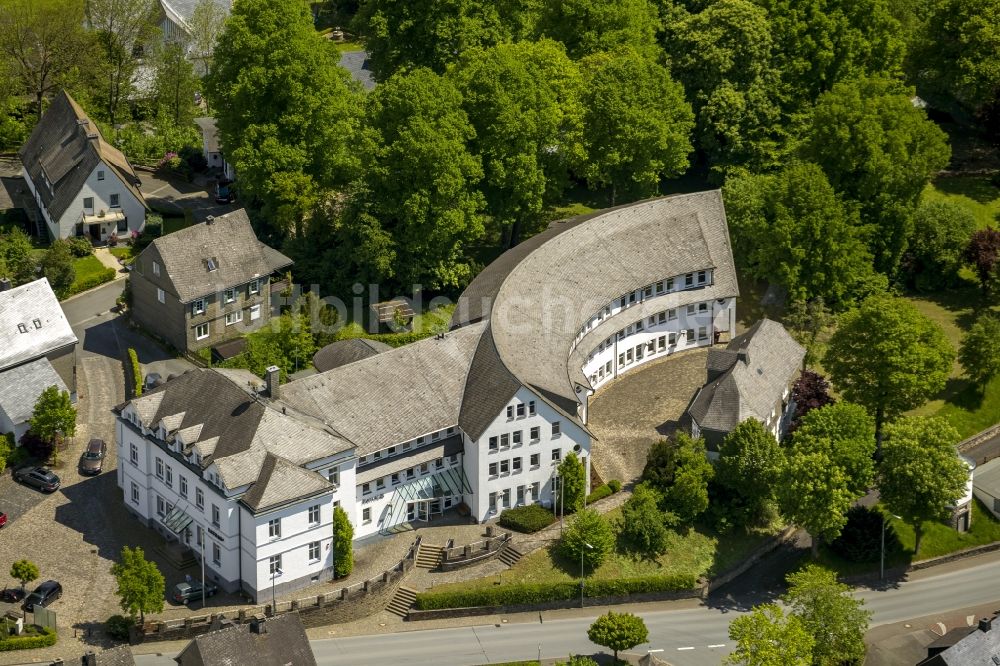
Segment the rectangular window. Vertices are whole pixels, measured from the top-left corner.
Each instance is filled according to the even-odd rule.
[[[154,276],[160,276],[160,266],[158,262],[154,261],[152,263],[152,271]]]
[[[651,354],[655,352],[655,341],[649,341],[647,344],[646,353]]]
[[[130,462],[134,465],[138,465],[138,450],[137,446],[133,443],[134,444],[130,444]]]
[[[158,516],[163,517],[165,513],[165,502],[161,496],[157,495],[156,498],[156,512]]]
[[[492,491],[489,495],[489,511],[496,511],[497,507],[497,493]]]
[[[702,270],[703,271],[699,271],[697,276],[698,284],[702,284],[706,283],[707,275],[706,271]]]
[[[522,444],[522,431],[519,430],[512,433],[512,442],[514,446]]]
[[[508,474],[510,471],[510,462],[507,460],[501,460],[500,463],[500,474]]]
[[[689,273],[685,275],[685,286],[688,287],[693,285],[694,283],[694,275],[693,273]]]
[[[559,449],[552,449],[551,454],[551,460],[553,461],[557,461],[561,460],[561,450]]]
[[[227,313],[225,317],[225,322],[227,326],[240,322],[243,318],[243,314],[242,310],[238,310],[234,312]]]
[[[653,287],[651,286],[647,286],[646,288],[645,286],[643,293],[645,298],[651,297],[653,294]]]
[[[648,326],[652,326],[656,324],[656,317],[657,316],[653,315],[648,318]]]
[[[670,346],[676,345],[677,339],[677,333],[672,332],[668,334],[668,342]]]
[[[268,534],[269,538],[280,538],[281,534],[280,523],[280,519],[272,519],[268,521]],[[213,508],[214,511],[214,505]]]
[[[662,324],[666,322],[667,316],[666,317],[666,312],[662,312],[658,313],[658,323]]]
[[[704,302],[698,304],[698,311],[701,312],[707,312],[708,306],[708,304]]]
[[[401,481],[399,473],[392,473],[390,477],[390,482],[392,486],[394,486],[399,485]]]
[[[110,208],[120,208],[120,194],[116,193],[112,193],[110,196]]]
[[[490,451],[497,451],[499,447],[498,440],[498,436],[492,436],[489,438],[489,442],[488,446]]]
[[[609,361],[605,364],[605,372],[607,373],[611,373],[612,369],[612,363],[613,362]]]
[[[674,278],[670,278],[666,280],[666,284],[665,289],[667,291],[672,291],[674,287]]]
[[[168,488],[172,488],[173,478],[172,468],[169,465],[165,467],[165,484]]]
[[[250,295],[258,294],[260,290],[259,284],[259,280],[252,280],[248,285],[248,291]]]
[[[415,476],[415,470],[414,468],[410,468],[406,470],[406,476],[407,480],[412,480]]]
[[[489,476],[493,477],[498,475],[498,463],[493,462],[489,464],[489,469],[488,467]]]
[[[161,288],[157,288],[157,299],[161,304],[165,303],[165,293],[163,289]]]
[[[200,509],[204,509],[204,497],[203,492],[200,488],[196,488],[195,500],[196,506]]]
[[[694,304],[690,304],[686,306],[686,314],[691,315],[695,314],[695,306]]]
[[[540,495],[540,482],[535,482],[531,484],[531,494],[534,499],[539,499]]]
[[[197,325],[195,329],[196,340],[201,340],[207,338],[209,335],[209,323],[205,323]]]
[[[121,233],[123,232],[127,232],[128,230],[127,220],[123,217],[118,220],[116,227],[117,232]]]
[[[522,506],[525,502],[525,486],[522,485],[517,487],[517,504]]]
[[[269,556],[269,575],[276,575],[281,572],[281,554]]]
[[[643,330],[643,323],[644,322],[640,321],[635,323],[635,331],[638,332]]]
[[[522,457],[516,457],[512,459],[512,468],[513,472],[520,472],[522,468]]]
[[[535,401],[529,401],[528,406],[528,411],[530,416],[534,416],[536,414]]]
[[[669,309],[667,312],[669,321],[670,320],[675,320],[677,317],[676,309]]]
[[[101,181],[105,180],[105,171],[103,170],[98,170],[97,173],[97,181]]]
[[[699,340],[705,340],[708,338],[707,327],[699,327],[698,332],[698,336]]]
[[[320,505],[314,505],[309,507],[308,512],[308,518],[309,524],[314,526],[320,524],[321,516]]]
[[[83,200],[83,206],[85,210],[84,212],[89,214],[93,214],[94,204],[94,197],[85,197]]]
[[[179,479],[179,493],[181,497],[186,498],[188,495],[188,483],[186,477],[180,474]]]
[[[686,329],[685,334],[686,340],[691,343],[694,339],[694,329]]]
[[[533,468],[537,468],[540,464],[540,454],[535,453],[530,456],[530,466]]]
[[[503,504],[506,508],[511,506],[510,500],[511,492],[509,488],[503,490]]]
[[[226,289],[223,293],[223,299],[225,303],[229,303],[235,301],[235,289]]]
[[[371,524],[371,508],[364,508],[362,514],[362,519],[364,524]]]
[[[318,562],[320,560],[321,552],[321,543],[318,541],[314,541],[309,544],[309,554],[308,552],[309,561],[312,563]]]
[[[436,441],[440,439],[441,435],[441,431],[437,431],[433,433],[432,433],[431,437],[432,441]]]
[[[540,428],[537,426],[535,426],[530,429],[530,437],[531,441],[538,441],[540,438]]]
[[[250,320],[254,321],[260,318],[261,314],[261,304],[257,304],[250,307]]]
[[[330,483],[336,486],[339,486],[339,469],[335,468],[332,468],[327,471],[327,478]]]
[[[221,549],[219,544],[213,542],[212,546],[213,560],[214,565],[221,565]]]
[[[643,351],[644,345],[640,344],[635,347],[635,356],[637,361],[642,360],[643,356]]]
[[[510,419],[514,418],[514,408],[511,404],[506,407],[506,415],[508,419]]]
[[[376,479],[376,490],[383,490],[385,486],[385,479],[383,478],[378,478],[380,479]]]
[[[656,282],[655,289],[657,293],[662,293],[664,285],[663,281]]]
[[[158,456],[155,460],[155,474],[157,478],[162,480],[164,476],[164,465],[162,460]]]
[[[509,448],[509,433],[504,433],[500,435],[500,448]]]
[[[138,504],[139,502],[139,487],[135,482],[131,482],[131,496],[133,503]]]
[[[626,361],[625,354],[619,354],[618,361],[619,366],[622,366],[626,364]]]
[[[442,458],[437,458],[435,461],[435,469],[439,470],[444,468],[444,459]]]
[[[212,507],[212,518],[211,516],[213,526],[218,527],[220,526],[220,511],[218,506],[213,504]]]
[[[516,406],[516,417],[525,417],[525,403],[518,403]]]
[[[192,302],[192,315],[199,315],[204,314],[205,310],[205,303],[204,299],[198,299]]]
[[[666,336],[659,336],[658,341],[657,339],[658,347],[658,351],[664,351],[666,347]]]

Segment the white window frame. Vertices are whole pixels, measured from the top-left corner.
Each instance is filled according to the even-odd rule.
[[[243,314],[242,310],[237,310],[232,312],[226,313],[225,318],[225,325],[228,326],[236,324],[242,322],[243,318]]]
[[[250,321],[255,321],[261,317],[261,304],[255,304],[250,307]]]
[[[200,315],[205,313],[205,301],[202,297],[201,299],[197,299],[192,302],[192,315]]]
[[[236,301],[236,290],[232,288],[223,291],[223,303],[230,303]]]
[[[273,540],[281,538],[281,522],[280,518],[276,518],[268,520],[268,538]]]
[[[135,482],[131,482],[131,497],[133,503],[138,504],[139,502],[139,486]]]
[[[195,498],[195,502],[196,506],[200,509],[204,509],[204,494],[201,488],[196,488]]]
[[[210,329],[209,322],[203,322],[205,323],[198,324],[195,328],[195,334],[196,340],[202,340],[208,338],[210,334]]]
[[[308,552],[308,559],[310,563],[314,563],[319,562],[321,558],[321,554],[322,550],[320,541],[314,541],[309,543]]]
[[[365,507],[362,512],[362,520],[363,524],[369,524],[372,522],[371,515],[371,507]]]
[[[157,299],[159,303],[164,304],[165,302],[165,291],[161,288],[157,287]]]
[[[160,266],[158,262],[154,260],[152,263],[152,271],[154,276],[160,276]]]
[[[321,506],[318,504],[309,507],[308,512],[308,519],[310,526],[318,526],[321,521]]]
[[[258,294],[260,290],[259,280],[253,280],[248,283],[248,293],[252,295]]]
[[[282,554],[278,553],[280,554],[270,556],[268,561],[269,565],[269,576],[273,576],[283,568],[281,566]]]

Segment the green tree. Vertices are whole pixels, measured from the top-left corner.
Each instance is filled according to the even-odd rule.
[[[871,486],[874,476],[873,456],[876,449],[874,420],[862,406],[846,402],[839,402],[811,410],[803,416],[793,438],[793,445],[796,450],[808,452],[813,451],[825,451],[834,463],[842,469],[848,481],[850,492],[856,496],[863,496]]]
[[[223,29],[227,14],[226,10],[214,0],[197,0],[191,15],[188,45],[190,59],[197,64],[197,75],[203,77],[211,73],[213,66],[213,56],[216,43]]]
[[[992,285],[997,279],[997,266],[1000,259],[1000,230],[989,227],[974,231],[963,253],[963,259],[970,263],[975,271],[984,296],[988,296]]]
[[[962,339],[958,357],[967,375],[978,387],[984,387],[991,380],[1000,374],[1000,318],[989,310],[979,316]]]
[[[38,566],[29,560],[24,559],[13,562],[9,572],[11,578],[19,581],[23,590],[27,584],[35,580],[39,577],[40,573]]]
[[[649,0],[623,0],[613,3],[597,0],[550,0],[543,3],[537,26],[539,35],[562,42],[572,59],[579,59],[592,54],[614,50],[623,46],[628,46],[649,56],[655,56],[657,51],[656,36],[660,28],[660,22],[656,6]]]
[[[565,457],[558,467],[558,473],[561,485],[559,502],[564,503],[567,512],[575,512],[583,508],[586,495],[586,470],[584,465],[575,453],[571,451]]]
[[[462,92],[464,108],[476,133],[471,143],[472,151],[482,159],[484,172],[482,189],[487,201],[486,209],[510,246],[516,244],[522,232],[533,232],[546,206],[555,201],[567,186],[569,170],[584,163],[583,132],[583,109],[580,99],[582,78],[576,66],[566,55],[561,45],[550,40],[499,45],[488,49],[476,49],[463,53],[457,65],[449,73]]]
[[[483,174],[480,158],[469,152],[467,145],[475,133],[462,107],[461,94],[452,82],[425,68],[393,75],[368,95],[366,121],[371,148],[364,150],[365,196],[369,204],[365,214],[392,238],[395,276],[401,286],[408,288],[415,284],[424,284],[436,289],[464,286],[474,275],[474,269],[468,257],[468,247],[485,233],[481,213],[485,200],[477,189]]]
[[[684,172],[689,165],[688,156],[692,150],[689,137],[693,126],[693,116],[682,87],[671,78],[668,70],[650,57],[644,57],[635,49],[623,48],[612,53],[601,53],[588,57],[579,64],[585,80],[582,99],[584,108],[584,143],[589,159],[583,173],[592,186],[611,186],[611,204],[615,205],[619,192],[633,199],[656,195],[661,178],[671,178]],[[613,4],[601,3],[610,13],[619,9]]]
[[[75,269],[73,263],[73,256],[67,241],[60,239],[56,239],[45,252],[39,264],[41,275],[47,278],[54,292],[61,298],[67,297],[75,279]]]
[[[820,165],[836,192],[859,205],[862,223],[868,227],[877,268],[883,273],[892,274],[896,271],[911,233],[911,212],[932,176],[948,164],[950,152],[945,133],[928,119],[925,112],[910,103],[915,92],[892,79],[860,79],[838,83],[820,97],[812,111],[801,152],[804,158]]]
[[[781,475],[784,464],[784,453],[774,436],[760,421],[752,418],[743,421],[727,434],[719,448],[719,458],[716,465],[715,480],[743,500],[751,520],[758,523],[766,516],[768,507],[775,499],[775,486]]]
[[[817,164],[793,163],[776,175],[753,175],[742,173],[727,180],[724,190],[728,218],[734,239],[735,254],[745,261],[741,264],[757,278],[779,284],[786,288],[791,300],[804,302],[819,299],[836,310],[845,309],[868,284],[872,271],[872,258],[863,241],[855,208],[840,199]]]
[[[32,255],[33,246],[30,237],[18,227],[14,227],[6,234],[0,237],[0,257],[8,271],[8,275],[19,285],[37,278],[37,264]]]
[[[783,513],[789,520],[806,530],[812,538],[812,556],[818,558],[820,541],[836,539],[846,522],[846,513],[857,496],[850,490],[850,481],[842,468],[837,465],[830,454],[832,446],[828,441],[824,451],[816,444],[809,452],[794,450],[790,453],[777,488],[778,501]]]
[[[824,362],[833,383],[847,400],[862,405],[875,416],[876,440],[881,440],[881,430],[884,422],[907,410],[917,407],[944,387],[955,357],[955,351],[939,326],[924,316],[910,303],[903,299],[886,296],[873,296],[863,302],[860,307],[843,315],[836,331],[831,337]]]
[[[976,218],[965,208],[949,201],[922,201],[913,215],[913,228],[904,262],[909,284],[921,290],[931,290],[952,286],[958,281],[958,273],[963,264],[963,254],[976,228]]]
[[[76,409],[72,404],[69,393],[65,391],[61,391],[55,386],[51,386],[42,391],[35,403],[30,421],[30,427],[33,433],[44,441],[53,442],[57,439],[57,433],[61,433],[63,437],[70,437],[75,433],[76,423]]]
[[[662,508],[674,515],[683,523],[690,523],[708,508],[708,485],[714,474],[714,469],[707,458],[705,440],[700,438],[695,439],[683,432],[678,432],[675,441],[661,441],[651,447],[643,474],[643,480],[661,494]]]
[[[617,613],[610,611],[595,620],[589,628],[587,634],[589,640],[594,644],[611,649],[617,662],[619,651],[631,649],[648,641],[648,632],[644,622],[641,617],[628,613]]]
[[[419,5],[403,0],[367,0],[360,4],[354,23],[355,29],[364,39],[371,61],[371,67],[380,81],[386,79],[398,70],[421,67],[426,67],[440,74],[462,54],[478,47],[488,47],[506,40],[508,33],[500,16],[496,3],[479,0],[433,0]]]
[[[845,663],[863,663],[866,653],[864,638],[872,612],[864,610],[864,601],[853,597],[849,586],[838,582],[835,573],[817,565],[810,564],[786,577],[790,588],[782,599],[788,606],[792,616],[798,618],[806,631],[813,639],[812,663],[817,666],[838,666]]]
[[[559,552],[570,563],[580,563],[582,553],[583,562],[591,571],[595,570],[614,549],[615,545],[615,536],[612,526],[604,516],[590,509],[584,509],[578,512],[570,524],[565,530],[559,542]]]
[[[188,125],[193,122],[197,109],[194,103],[194,93],[200,89],[200,83],[196,77],[192,63],[187,59],[183,45],[174,41],[168,41],[158,48],[155,54],[155,93],[161,114],[176,126]]]
[[[165,580],[154,562],[146,560],[142,548],[124,546],[121,551],[120,560],[112,565],[111,574],[115,577],[117,584],[116,594],[119,598],[120,608],[131,616],[139,615],[140,624],[144,623],[145,612],[155,613],[162,612],[164,604]]]
[[[960,439],[958,432],[946,421],[938,417],[903,417],[887,426],[882,460],[879,467],[878,484],[882,502],[890,512],[900,516],[914,528],[915,536],[914,554],[919,553],[924,521],[944,520],[949,514],[948,506],[963,496],[969,477],[969,470],[957,453],[956,446]]]
[[[343,578],[349,575],[353,569],[353,546],[354,530],[346,511],[338,505],[334,508],[333,519],[333,569],[335,578]]]
[[[735,666],[810,666],[813,662],[813,649],[814,641],[800,619],[794,615],[785,615],[780,606],[772,603],[755,607],[750,613],[734,619],[729,625],[729,638],[737,643],[735,649],[723,663]]]
[[[652,557],[658,555],[666,550],[669,535],[668,526],[676,522],[676,518],[663,512],[658,506],[661,500],[659,493],[645,483],[640,483],[635,488],[632,495],[622,506],[621,527],[621,535],[636,549]]]
[[[340,187],[354,179],[359,167],[356,145],[361,111],[359,93],[346,70],[337,66],[338,56],[334,45],[315,32],[307,4],[277,0],[242,0],[234,6],[213,54],[214,69],[207,78],[208,95],[215,112],[221,141],[227,147],[227,157],[240,175],[243,198],[260,204],[263,218],[272,221],[278,228],[301,235],[312,210],[334,188]]]

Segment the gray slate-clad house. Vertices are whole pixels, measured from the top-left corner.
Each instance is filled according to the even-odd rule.
[[[303,626],[297,612],[265,619],[255,619],[247,624],[227,626],[195,638],[174,658],[180,666],[226,666],[250,664],[257,666],[315,666],[316,661]]]
[[[975,628],[956,629],[947,633],[938,640],[927,646],[928,656],[916,666],[966,666],[977,665],[992,666],[1000,661],[1000,630],[994,631],[992,625],[996,618],[981,618]]]
[[[0,432],[13,434],[18,441],[27,430],[29,420],[38,397],[45,389],[53,385],[70,393],[71,399],[76,401],[75,352],[77,340],[46,278],[42,278],[15,288],[0,292]]]
[[[754,418],[761,422],[779,439],[784,433],[795,407],[790,398],[791,388],[801,369],[806,350],[779,323],[765,318],[756,323],[744,333],[732,339],[725,349],[710,349],[707,361],[707,382],[694,397],[687,411],[691,424],[692,435],[704,437],[710,453],[717,452],[722,439],[744,419]]]
[[[51,237],[58,238],[87,234],[96,242],[104,241],[113,235],[123,236],[143,229],[147,207],[140,189],[140,182],[131,165],[121,151],[107,143],[98,128],[69,94],[62,90],[55,97],[19,153],[24,169],[24,179],[41,212]]]
[[[130,648],[128,645],[120,645],[98,652],[89,651],[79,659],[81,666],[135,666],[135,661]]]
[[[320,349],[313,357],[313,364],[319,372],[325,372],[375,355],[391,349],[389,345],[379,341],[362,338],[353,338],[344,340],[338,340]]]
[[[245,211],[241,209],[206,221],[156,239],[136,257],[131,279],[132,319],[179,350],[197,350],[260,328],[270,320],[270,275],[291,265],[292,260],[260,242],[255,235]]]

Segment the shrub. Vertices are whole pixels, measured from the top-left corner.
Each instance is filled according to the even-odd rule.
[[[70,238],[67,240],[71,254],[75,257],[80,258],[93,254],[93,248],[90,242],[84,238],[79,236],[75,236]]]
[[[33,649],[52,646],[57,642],[57,635],[55,631],[48,628],[38,627],[38,635],[26,635],[18,636],[0,637],[0,652],[27,649]]]
[[[54,446],[54,442],[44,439],[29,429],[21,438],[21,447],[25,449],[31,456],[39,460],[47,460],[52,453]]]
[[[578,512],[575,519],[566,529],[559,543],[559,553],[572,562],[581,562],[586,564],[591,570],[595,570],[614,549],[616,538],[610,522],[602,515],[590,509],[585,509]]]
[[[587,496],[586,503],[589,505],[597,501],[605,498],[614,493],[608,484],[603,484],[596,488]]]
[[[138,360],[136,352],[134,348],[129,348],[128,351],[133,377],[133,389],[135,398],[142,395],[142,376],[141,367]]]
[[[74,282],[67,292],[67,296],[80,293],[114,280],[116,273],[114,269],[110,268],[106,268],[96,274]]]
[[[487,606],[501,606],[537,604],[554,601],[565,601],[579,598],[580,591],[579,582],[560,582],[556,583],[517,583],[466,590],[424,592],[417,595],[416,606],[417,610],[430,610]],[[623,596],[634,594],[693,590],[696,584],[696,577],[692,574],[669,574],[631,578],[611,579],[587,579],[584,588],[585,597]]]
[[[128,640],[130,627],[133,625],[133,619],[117,614],[108,618],[105,624],[105,631],[109,637],[116,640],[123,641]]]
[[[524,533],[534,533],[552,524],[555,520],[555,516],[549,509],[537,504],[533,504],[504,510],[499,519],[498,524],[502,527]]]
[[[839,536],[830,543],[831,550],[838,555],[852,562],[872,562],[880,560],[882,549],[882,539],[883,515],[877,510],[862,506],[855,506],[847,511],[847,522]],[[885,551],[887,556],[902,551],[902,544],[890,523],[885,529]]]
[[[577,655],[572,655],[567,662],[559,662],[558,666],[599,666],[598,662],[590,657]]]
[[[620,492],[622,486],[621,481],[616,479],[613,479],[607,482],[607,484],[611,489],[612,493],[616,493]]]

